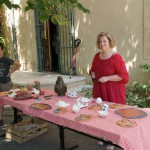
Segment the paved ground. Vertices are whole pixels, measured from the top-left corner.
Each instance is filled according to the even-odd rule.
[[[68,88],[70,88],[82,85],[86,84],[85,83],[85,79],[87,78],[80,76],[76,76],[62,75],[57,73],[51,72],[33,72],[21,71],[17,71],[13,73],[11,77],[13,82],[15,86],[25,86],[30,85],[34,83],[34,81],[38,80],[40,82],[41,86],[42,87],[46,89],[53,89],[54,86],[56,82],[58,76],[62,76],[63,79],[65,84],[66,84]]]
[[[44,133],[44,134],[37,137],[29,141],[22,144],[20,144],[14,141],[11,141],[2,136],[0,139],[0,150],[60,150],[59,145],[59,135],[58,128],[57,126],[50,123],[49,124],[49,128],[48,132]],[[101,146],[97,145],[97,140],[90,138],[74,132],[67,130],[65,130],[65,145],[66,149],[70,148],[78,144],[78,147],[74,149],[77,150],[105,150],[106,146],[106,144],[103,146]],[[4,121],[7,125],[8,124],[12,121],[13,117],[14,116],[6,116],[4,117]],[[4,134],[5,132],[5,128],[0,128],[0,135]],[[123,150],[120,148],[115,148],[115,150]],[[29,116],[23,116],[24,119]]]

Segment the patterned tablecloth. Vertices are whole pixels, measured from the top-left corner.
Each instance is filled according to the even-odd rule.
[[[147,113],[147,116],[143,118],[139,119],[131,119],[134,120],[137,124],[137,126],[132,128],[123,128],[117,125],[116,123],[117,121],[122,119],[121,116],[120,116],[113,112],[117,109],[110,109],[109,107],[109,113],[107,117],[106,118],[102,118],[98,116],[98,111],[96,110],[90,110],[86,107],[87,108],[81,108],[79,112],[80,113],[75,113],[72,111],[72,107],[76,102],[76,98],[70,98],[66,96],[58,97],[53,91],[47,90],[49,91],[45,91],[45,95],[53,94],[54,96],[49,100],[45,100],[43,96],[40,96],[40,100],[31,99],[27,100],[14,101],[13,98],[4,97],[0,97],[0,105],[10,105],[17,108],[21,110],[26,114],[46,120],[56,124],[60,125],[79,131],[89,134],[93,136],[102,138],[110,141],[115,144],[119,145],[121,147],[125,150],[150,150],[150,140],[149,136],[150,122],[150,113],[149,109],[143,109],[137,108],[144,111]],[[66,107],[66,108],[68,112],[61,114],[54,113],[54,111],[59,107],[55,105],[59,100],[64,101],[70,104],[70,105]],[[34,109],[29,106],[34,103],[41,102],[47,104],[49,104],[52,108],[53,109],[45,110],[40,110]],[[83,122],[76,121],[75,118],[81,114],[87,114],[91,115],[91,119],[89,121]],[[130,106],[124,106],[124,108],[133,108]],[[95,103],[89,102],[89,106],[94,104]],[[106,102],[102,101],[104,102],[102,103],[108,103]]]

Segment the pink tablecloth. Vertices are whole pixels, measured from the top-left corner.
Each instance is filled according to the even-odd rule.
[[[114,113],[115,109],[109,109],[109,115],[105,118],[100,118],[98,115],[98,111],[92,110],[90,110],[86,108],[82,108],[79,113],[73,113],[72,108],[73,104],[77,103],[76,102],[75,98],[69,98],[66,96],[61,97],[55,96],[51,97],[53,98],[49,100],[44,100],[43,96],[42,96],[40,97],[41,101],[37,101],[34,99],[18,101],[14,101],[13,99],[6,97],[1,97],[0,101],[0,105],[10,105],[17,108],[22,110],[25,113],[29,115],[41,118],[54,123],[60,125],[79,131],[89,134],[93,136],[103,138],[108,140],[118,145],[124,149],[125,150],[150,150],[150,140],[149,136],[150,122],[150,111],[146,110],[143,111],[147,112],[147,115],[145,118],[139,119],[133,119],[137,124],[137,126],[133,128],[123,128],[117,125],[116,122],[122,118],[118,115]],[[70,106],[67,107],[68,111],[67,113],[63,114],[56,114],[52,112],[59,107],[55,105],[58,100],[64,101],[70,103]],[[31,104],[36,102],[40,102],[48,104],[52,106],[52,109],[48,110],[37,110],[30,107]],[[92,116],[91,120],[90,120],[86,122],[81,122],[75,121],[75,117],[81,114],[89,114]],[[46,91],[45,95],[55,93],[51,91],[50,91]],[[126,106],[124,107],[128,107],[130,106]]]

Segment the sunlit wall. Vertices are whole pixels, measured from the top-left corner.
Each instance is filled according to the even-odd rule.
[[[98,34],[103,31],[109,32],[116,37],[117,45],[117,51],[121,54],[125,61],[128,70],[130,75],[130,83],[133,81],[147,81],[147,79],[150,79],[150,73],[144,73],[139,67],[139,65],[144,64],[150,64],[150,49],[149,51],[150,45],[150,14],[148,11],[150,4],[149,0],[92,0],[88,0],[88,2],[84,0],[79,0],[86,8],[90,9],[91,13],[89,14],[83,14],[80,10],[75,9],[75,33],[76,37],[82,40],[81,44],[79,47],[77,57],[77,68],[78,74],[83,75],[87,75],[89,78],[88,72],[91,66],[92,60],[95,54],[95,53],[99,51],[96,47],[96,38]],[[83,62],[84,59],[84,64]]]
[[[36,71],[37,69],[37,59],[36,46],[35,31],[34,16],[34,12],[32,11],[25,12],[24,9],[24,8],[26,5],[26,1],[24,0],[13,0],[14,3],[20,5],[21,9],[15,10],[14,9],[10,10],[6,8],[5,13],[5,20],[6,25],[5,30],[5,35],[7,43],[7,46],[11,57],[15,59],[15,55],[14,50],[15,52],[14,44],[17,44],[17,52],[19,60],[21,64],[21,69],[19,70],[30,71]],[[13,41],[13,34],[14,32],[13,27],[15,27],[16,39],[17,40]]]

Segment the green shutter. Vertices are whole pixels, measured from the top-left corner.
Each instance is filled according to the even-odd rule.
[[[69,23],[65,25],[62,25],[58,27],[58,46],[60,54],[59,61],[60,59],[60,73],[63,74],[68,74],[69,76],[69,68],[71,67],[71,63],[73,55],[74,45],[74,25],[73,18],[74,20],[73,15],[73,10],[67,10],[66,13],[66,17],[68,17],[68,19]]]

